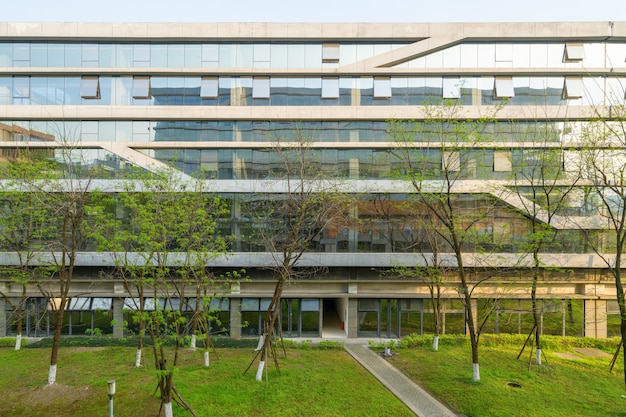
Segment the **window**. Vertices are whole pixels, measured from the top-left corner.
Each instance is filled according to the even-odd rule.
[[[511,151],[494,151],[494,163],[493,168],[494,172],[512,172]]]
[[[514,97],[514,92],[513,81],[511,77],[496,77],[494,85],[494,98],[498,99]]]
[[[446,151],[448,152],[443,152],[442,157],[442,170],[448,172],[456,172],[460,171],[460,153],[457,151]]]
[[[391,97],[391,82],[389,77],[374,77],[373,94],[373,98],[383,99]]]
[[[339,78],[322,78],[322,98],[339,98]]]
[[[200,94],[201,98],[218,98],[219,95],[218,90],[218,77],[203,77],[201,81],[201,85]]]
[[[443,78],[443,98],[450,99],[457,99],[461,97],[461,84],[459,78]]]
[[[95,76],[85,76],[81,78],[80,89],[80,94],[81,98],[88,99],[99,99],[100,97],[99,81],[99,77]]]
[[[252,97],[256,99],[263,98],[270,98],[270,80],[267,76],[262,78],[254,78],[253,81]]]
[[[18,104],[14,100],[22,100],[30,98],[30,77],[21,77],[17,76],[13,78],[13,93],[14,104]]]
[[[566,77],[564,82],[563,95],[565,99],[577,99],[583,97],[583,83],[581,77]]]
[[[322,63],[339,63],[339,43],[324,43],[322,46]]]
[[[148,99],[151,97],[150,86],[150,77],[146,76],[137,76],[133,78],[132,93],[132,97],[136,99]]]
[[[563,58],[563,62],[578,62],[582,61],[585,56],[584,47],[583,43],[566,43],[565,46]]]

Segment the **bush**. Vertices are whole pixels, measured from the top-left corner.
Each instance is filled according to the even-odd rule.
[[[324,340],[323,340],[319,342],[318,347],[320,349],[340,349],[340,350],[344,349],[345,343],[340,341]]]
[[[0,347],[14,347],[16,339],[13,337],[3,337],[5,338],[0,338]],[[22,341],[22,345],[24,346],[25,342],[24,338]]]

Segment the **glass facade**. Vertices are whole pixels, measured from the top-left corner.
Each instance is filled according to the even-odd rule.
[[[457,99],[461,105],[494,105],[506,100],[507,105],[585,105],[618,99],[623,102],[626,77],[497,77],[466,77],[453,79],[444,77],[392,77],[388,78],[354,77],[327,78],[315,77],[220,77],[104,76],[47,77],[37,76],[0,76],[0,104],[27,105],[64,105],[219,106],[414,106],[440,104],[446,99]]]
[[[285,164],[299,164],[296,149],[304,142],[308,148],[303,170],[289,178],[332,182],[353,199],[343,216],[351,220],[320,229],[306,251],[321,265],[334,265],[306,279],[308,285],[281,300],[279,327],[285,337],[321,337],[324,332],[324,304],[333,305],[345,335],[390,338],[433,332],[433,307],[424,285],[383,276],[398,255],[416,265],[447,246],[444,240],[427,236],[431,227],[442,227],[442,221],[430,213],[406,178],[417,178],[435,188],[452,178],[450,205],[459,214],[484,213],[461,250],[469,256],[493,252],[519,273],[510,283],[518,286],[498,305],[498,315],[486,324],[492,332],[528,332],[528,309],[526,272],[516,264],[531,241],[532,220],[522,209],[546,203],[528,184],[546,174],[555,184],[550,191],[567,195],[550,224],[555,238],[541,248],[548,267],[576,269],[576,280],[552,275],[550,280],[564,286],[558,300],[543,301],[546,333],[584,335],[583,301],[569,301],[586,293],[585,282],[596,282],[597,262],[569,268],[571,259],[595,256],[591,246],[610,252],[615,245],[604,230],[582,230],[562,221],[568,217],[586,220],[602,214],[589,191],[590,177],[583,177],[575,189],[567,188],[575,166],[581,164],[582,139],[592,126],[594,111],[607,104],[613,110],[624,104],[626,85],[626,41],[590,25],[564,32],[557,24],[541,35],[522,26],[501,35],[489,23],[467,38],[421,37],[423,26],[366,25],[337,28],[311,26],[292,39],[280,24],[262,35],[247,29],[207,36],[157,30],[123,38],[108,32],[52,34],[46,38],[46,27],[0,35],[0,173],[14,162],[31,159],[48,162],[49,174],[58,179],[85,179],[115,198],[111,212],[121,229],[131,223],[119,196],[127,179],[136,180],[138,171],[153,178],[162,167],[171,167],[184,181],[199,180],[227,206],[216,228],[241,266],[216,259],[217,267],[247,268],[251,280],[224,295],[232,301],[218,305],[210,330],[211,334],[258,337],[270,300],[268,262],[272,248],[261,237],[285,224],[285,218],[258,212],[258,201],[275,202],[284,198]],[[102,299],[87,295],[71,299],[62,332],[75,335],[100,329],[109,333],[117,293],[110,283],[102,283]],[[49,333],[48,307],[33,295],[28,304],[28,336]],[[464,307],[455,295],[444,301],[445,333],[464,333]],[[86,239],[82,261],[86,280],[100,278],[101,260],[95,241]],[[621,161],[611,149],[601,149],[604,160]],[[615,318],[608,317],[608,333],[615,332]],[[10,207],[11,196],[3,196],[0,207]],[[611,299],[609,292],[598,297]]]

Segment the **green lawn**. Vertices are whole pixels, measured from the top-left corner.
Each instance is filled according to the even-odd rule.
[[[471,382],[472,372],[469,345],[455,342],[441,344],[439,352],[433,352],[427,343],[419,347],[395,350],[391,363],[455,410],[469,417],[595,417],[626,416],[626,395],[621,360],[613,372],[609,372],[610,357],[590,357],[578,354],[567,343],[545,351],[545,358],[541,366],[532,365],[529,371],[529,347],[520,359],[516,359],[525,339],[513,336],[519,343],[504,343],[497,346],[490,343],[480,347],[480,359],[481,381],[476,383]],[[563,358],[556,352],[567,352],[577,355],[577,360]],[[600,343],[601,347],[611,355],[615,352],[608,344]],[[557,346],[559,338],[550,338],[546,343]],[[520,389],[509,386],[507,382],[516,382],[522,385]],[[585,339],[580,339],[581,344],[585,346]],[[567,338],[569,344],[574,339]]]
[[[277,373],[272,363],[269,368],[269,386],[255,381],[256,363],[246,375],[242,375],[254,355],[252,348],[218,349],[219,358],[212,354],[210,368],[202,367],[202,352],[185,351],[179,371],[175,377],[175,384],[179,392],[200,416],[412,416],[411,412],[344,351],[339,349],[288,349],[288,359],[280,360],[281,376]],[[156,380],[150,354],[146,352],[146,368],[134,369],[134,349],[122,347],[100,348],[61,348],[56,386],[44,388],[47,378],[49,349],[24,349],[18,352],[8,348],[0,348],[0,396],[0,416],[20,417],[56,416],[91,417],[108,415],[107,380],[116,379],[117,393],[114,400],[116,417],[157,416],[160,401],[154,395]],[[175,406],[174,415],[191,415]]]
[[[525,337],[517,335],[483,335],[480,348],[481,382],[471,383],[470,348],[464,336],[443,336],[438,353],[430,350],[431,336],[406,338],[407,348],[394,348],[391,363],[458,412],[470,417],[595,417],[626,416],[626,401],[621,358],[612,374],[608,369],[610,357],[592,357],[576,354],[577,360],[560,357],[557,352],[575,353],[573,346],[594,347],[613,354],[617,340],[545,337],[545,365],[529,367],[529,349],[516,360]],[[281,359],[281,376],[270,363],[268,384],[255,382],[256,363],[246,375],[242,375],[253,356],[253,348],[218,348],[218,357],[212,353],[210,368],[202,368],[202,353],[185,350],[175,379],[178,390],[200,416],[409,416],[413,414],[341,349],[288,348],[288,359]],[[67,416],[103,417],[108,414],[107,380],[116,379],[115,417],[157,416],[160,401],[155,396],[156,381],[150,351],[146,351],[145,368],[134,368],[134,348],[116,346],[102,347],[62,347],[56,386],[46,388],[49,348],[31,348],[16,352],[8,347],[0,348],[0,416],[20,417]],[[175,406],[175,416],[190,415]],[[507,382],[518,382],[522,388],[512,388]],[[98,341],[84,337],[77,342]]]

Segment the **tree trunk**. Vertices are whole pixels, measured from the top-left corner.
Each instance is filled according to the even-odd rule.
[[[472,380],[473,382],[477,382],[480,381],[480,376],[479,363],[476,362],[472,364],[473,374]]]
[[[433,351],[438,351],[439,340],[439,336],[437,335],[435,335],[433,339],[433,343],[432,348]]]
[[[265,364],[265,362],[264,360],[260,360],[257,371],[256,376],[256,381],[261,382],[262,382],[263,378],[263,372]]]
[[[192,334],[191,338],[190,349],[193,351],[197,350],[196,349],[196,335],[194,334]]]
[[[141,367],[141,366],[142,349],[138,348],[136,352],[135,365],[137,368]]]
[[[22,336],[23,318],[23,300],[18,307],[19,311],[18,312],[18,317],[16,325],[17,329],[17,332],[15,344],[15,350],[18,351],[21,349]],[[24,296],[21,298],[24,299]]]
[[[58,309],[55,326],[55,330],[52,344],[50,362],[50,366],[48,378],[48,385],[53,385],[56,381],[56,375],[58,359],[58,353],[62,328],[63,324],[63,320],[65,304],[65,300],[61,299],[59,303]]]
[[[48,380],[48,384],[49,386],[55,384],[56,382],[57,365],[55,364],[51,364],[49,368]]]
[[[173,413],[172,402],[166,402],[168,403],[164,403],[164,407],[165,417],[173,417]]]

